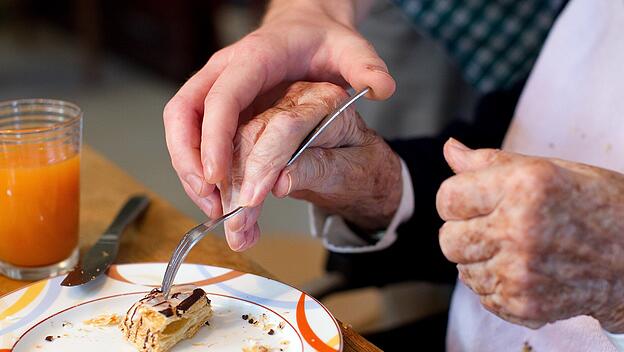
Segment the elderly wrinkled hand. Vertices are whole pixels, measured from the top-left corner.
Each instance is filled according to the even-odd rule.
[[[261,27],[237,42],[216,52],[200,70],[187,81],[167,104],[163,112],[167,145],[173,166],[187,194],[204,213],[213,218],[221,215],[221,201],[214,185],[225,180],[232,158],[232,144],[238,124],[244,119],[245,111],[264,95],[274,90],[279,90],[281,85],[298,80],[328,81],[361,89],[370,86],[372,90],[367,96],[374,99],[386,99],[394,92],[395,84],[384,63],[370,44],[355,29],[356,18],[365,10],[351,2],[317,1],[288,1],[271,1]]]
[[[525,156],[491,149],[471,150],[453,139],[445,144],[444,156],[456,174],[441,185],[437,197],[437,208],[440,215],[446,222],[440,230],[439,237],[441,248],[448,259],[457,263],[460,279],[478,295],[484,307],[506,320],[535,328],[547,323],[580,315],[589,315],[599,320],[603,327],[612,332],[624,333],[624,175],[592,166],[560,160]]]
[[[277,197],[289,196],[309,201],[331,213],[340,215],[362,230],[374,230],[388,225],[399,204],[401,192],[401,171],[400,160],[383,139],[368,128],[353,108],[348,109],[322,133],[304,153],[290,167],[285,167],[289,159],[311,130],[328,114],[347,98],[347,93],[341,87],[328,83],[298,82],[289,87],[283,97],[272,107],[239,126],[234,141],[234,153],[229,181],[219,185],[224,209],[228,210],[239,205],[250,206],[239,215],[226,222],[226,237],[233,250],[245,250],[257,241],[259,234],[257,221],[263,201],[271,191]]]

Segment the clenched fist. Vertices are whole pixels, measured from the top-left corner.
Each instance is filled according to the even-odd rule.
[[[604,328],[614,333],[624,333],[624,175],[604,169],[562,160],[532,157],[491,149],[471,150],[455,140],[449,140],[444,147],[445,158],[456,174],[441,185],[437,197],[437,210],[446,223],[440,228],[439,238],[442,250],[448,259],[458,264],[459,278],[478,295],[484,307],[504,319],[533,328],[552,322],[580,315],[589,315],[599,320]]]

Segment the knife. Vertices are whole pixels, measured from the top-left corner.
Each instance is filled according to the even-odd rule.
[[[93,280],[108,269],[118,253],[120,238],[124,230],[145,211],[151,201],[145,195],[137,195],[130,198],[119,212],[116,217],[105,232],[90,250],[85,255],[80,262],[66,277],[61,284],[63,286],[75,286],[84,284]]]

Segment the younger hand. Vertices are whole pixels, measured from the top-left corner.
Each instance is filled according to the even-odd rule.
[[[232,158],[232,144],[245,110],[263,95],[284,84],[299,80],[327,81],[343,85],[350,85],[359,90],[368,86],[373,89],[367,96],[374,99],[386,99],[394,92],[395,84],[384,63],[372,46],[356,31],[353,4],[349,1],[304,1],[288,1],[272,3],[262,26],[237,42],[215,53],[199,71],[184,84],[164,108],[164,121],[167,144],[173,166],[187,194],[208,216],[213,218],[221,215],[221,199],[214,187],[216,183],[225,181]]]

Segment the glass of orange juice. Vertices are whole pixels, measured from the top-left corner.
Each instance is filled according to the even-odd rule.
[[[82,111],[77,105],[61,101],[44,99],[26,99],[0,103],[0,273],[13,279],[33,280],[60,274],[73,268],[78,260],[79,192],[80,157],[82,126]]]

